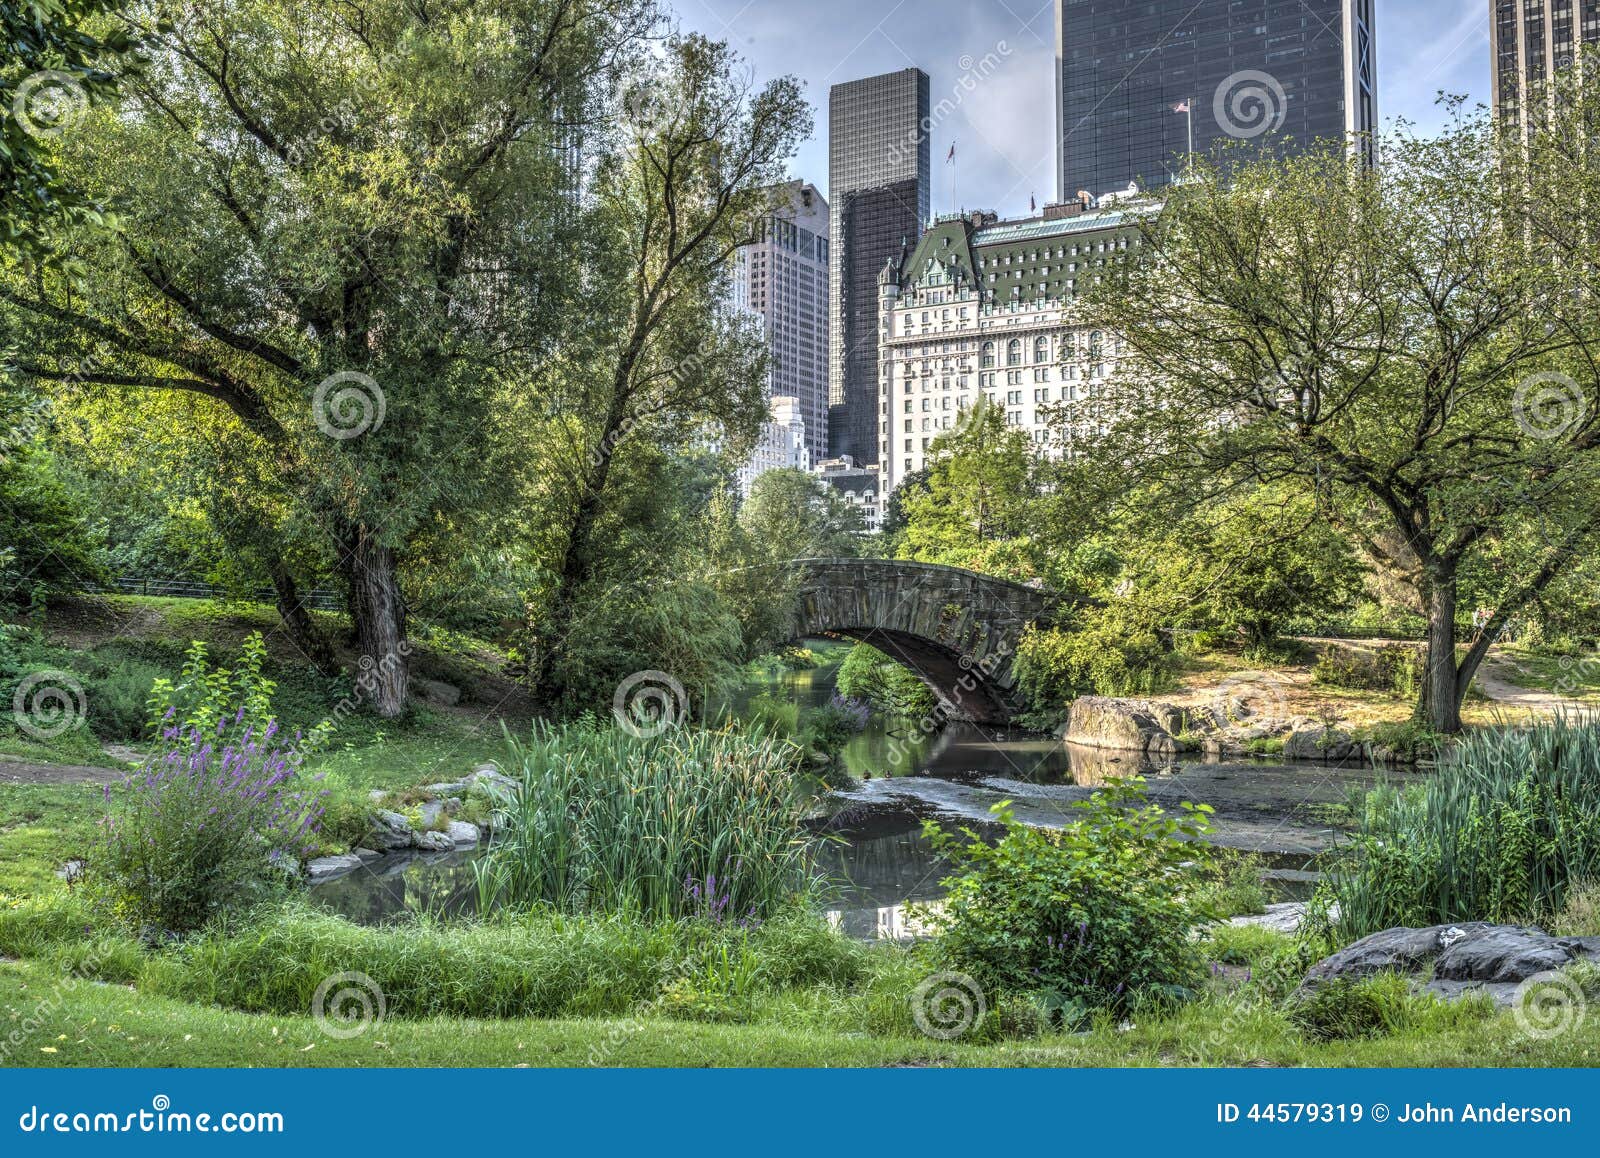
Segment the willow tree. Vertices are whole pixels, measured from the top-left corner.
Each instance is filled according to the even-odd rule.
[[[1366,170],[1336,145],[1291,159],[1267,156],[1234,167],[1227,179],[1205,166],[1138,225],[1139,243],[1120,278],[1108,278],[1089,304],[1096,323],[1120,333],[1127,350],[1107,399],[1125,418],[1101,452],[1111,461],[1206,492],[1259,481],[1302,487],[1375,561],[1414,588],[1428,621],[1426,668],[1417,719],[1441,733],[1458,731],[1462,698],[1482,658],[1513,617],[1596,543],[1600,510],[1593,497],[1600,478],[1600,330],[1595,313],[1593,238],[1573,228],[1563,260],[1555,260],[1538,223],[1551,199],[1591,197],[1596,186],[1574,172],[1553,188],[1539,180],[1540,151],[1504,141],[1488,114],[1457,111],[1449,128],[1432,140],[1400,133],[1382,143],[1380,167]],[[1495,574],[1488,621],[1472,629],[1458,598],[1462,575],[1513,538],[1532,546]]]
[[[765,415],[765,349],[759,333],[731,305],[734,258],[778,204],[773,187],[798,142],[810,131],[810,113],[794,80],[783,77],[756,90],[728,46],[695,35],[671,39],[652,70],[621,86],[610,147],[590,182],[595,195],[585,219],[593,260],[585,298],[587,324],[570,342],[564,366],[548,380],[560,443],[550,456],[549,515],[541,530],[541,551],[551,559],[550,582],[533,612],[536,693],[548,704],[561,699],[558,655],[581,622],[580,604],[608,569],[616,543],[614,514],[631,502],[629,460],[670,448],[719,443],[734,450],[748,447]],[[656,581],[658,576],[607,576],[607,590],[624,581]]]
[[[403,0],[156,0],[129,9],[150,61],[117,110],[100,109],[58,140],[63,176],[120,211],[119,230],[78,229],[59,242],[88,276],[0,274],[0,339],[10,338],[23,373],[86,388],[188,396],[218,408],[235,427],[236,449],[294,498],[299,523],[320,538],[347,586],[355,639],[376,711],[389,717],[403,710],[407,687],[407,610],[400,577],[417,536],[447,528],[464,539],[497,496],[496,470],[511,450],[498,417],[507,394],[525,390],[561,335],[578,267],[573,251],[582,136],[611,78],[638,53],[657,16],[646,0],[453,0],[430,6]],[[283,607],[299,604],[287,567],[271,567]]]

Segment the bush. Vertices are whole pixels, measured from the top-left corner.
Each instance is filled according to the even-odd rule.
[[[955,867],[944,908],[929,915],[941,935],[937,949],[952,968],[969,974],[991,993],[1042,992],[1057,1006],[1124,1007],[1136,999],[1170,999],[1187,993],[1202,979],[1202,958],[1192,933],[1205,915],[1183,897],[1195,863],[1206,860],[1205,846],[1194,841],[1204,832],[1206,808],[1186,805],[1182,818],[1169,816],[1146,801],[1142,780],[1132,779],[1073,805],[1074,822],[1061,829],[1037,829],[1018,823],[1004,804],[994,810],[1006,833],[992,848],[967,829],[965,843],[928,823],[925,832]]]
[[[1219,849],[1213,855],[1210,870],[1194,892],[1195,903],[1206,912],[1218,917],[1264,913],[1270,898],[1262,878],[1263,862],[1260,857],[1252,854]]]
[[[1329,866],[1322,888],[1325,900],[1339,903],[1339,931],[1350,939],[1390,927],[1481,920],[1500,922],[1547,919],[1563,911],[1573,884],[1600,877],[1600,721],[1555,719],[1523,728],[1486,729],[1463,737],[1427,783],[1400,790],[1382,785],[1366,796],[1356,840]]]
[[[623,729],[584,723],[557,727],[538,725],[527,744],[511,743],[508,772],[520,785],[499,801],[495,817],[496,843],[477,865],[480,908],[552,906],[562,912],[623,911],[667,919],[704,912],[726,922],[768,917],[811,887],[805,833],[796,810],[796,748],[781,739],[734,730],[671,729],[658,736],[636,736]]]
[[[1318,685],[1343,689],[1390,692],[1402,698],[1411,698],[1417,694],[1420,662],[1418,651],[1415,647],[1402,644],[1384,645],[1371,653],[1330,647],[1321,654],[1313,669],[1313,682]]]
[[[1289,1007],[1289,1019],[1309,1040],[1324,1041],[1372,1038],[1419,1030],[1433,1032],[1469,1025],[1494,1015],[1493,999],[1484,994],[1448,1003],[1433,995],[1413,992],[1409,978],[1393,972],[1360,979],[1336,978],[1293,1000]]]
[[[871,645],[858,642],[850,651],[838,669],[837,688],[845,696],[864,701],[887,715],[920,720],[933,711],[936,705],[935,697],[922,680],[905,667]]]
[[[1170,660],[1157,633],[1125,623],[1108,609],[1086,613],[1084,625],[1079,630],[1029,628],[1020,642],[1013,667],[1019,688],[1029,704],[1046,711],[1063,706],[1083,693],[1117,696],[1154,694],[1165,688],[1170,680]]]
[[[835,694],[828,703],[805,713],[803,739],[811,750],[831,759],[838,756],[850,739],[864,730],[870,718],[870,710],[866,703]]]

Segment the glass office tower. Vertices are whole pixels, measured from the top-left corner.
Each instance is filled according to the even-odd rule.
[[[829,447],[831,457],[851,456],[858,465],[876,464],[879,453],[878,324],[879,308],[877,279],[887,262],[914,247],[930,213],[929,77],[913,68],[836,85],[830,90],[829,171],[830,234]]]
[[[1583,45],[1600,44],[1600,0],[1491,0],[1491,55],[1493,63],[1493,105],[1498,117],[1521,124],[1525,115],[1524,93],[1535,90],[1557,70],[1570,66]]]
[[[1377,127],[1373,0],[1066,0],[1057,0],[1058,201],[1070,201],[1082,190],[1097,196],[1126,188],[1131,181],[1153,189],[1180,175],[1190,144],[1201,154],[1227,139],[1306,143],[1323,139],[1350,141],[1370,155],[1370,135]]]

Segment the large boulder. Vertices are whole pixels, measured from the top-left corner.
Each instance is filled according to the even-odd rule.
[[[475,847],[480,843],[481,835],[479,828],[475,825],[464,821],[451,821],[446,831],[456,847]]]
[[[426,703],[439,706],[453,707],[458,705],[462,698],[461,688],[447,682],[417,677],[411,679],[411,688],[415,697]]]
[[[1063,736],[1066,741],[1087,746],[1169,754],[1181,748],[1174,737],[1185,729],[1185,712],[1174,705],[1155,701],[1093,696],[1082,696],[1072,703]]]
[[[372,819],[373,827],[366,844],[373,849],[383,852],[389,852],[413,847],[416,842],[416,834],[411,824],[404,815],[388,810],[379,809],[374,812]]]
[[[420,850],[426,852],[446,852],[453,851],[456,847],[456,842],[448,832],[438,831],[427,831],[417,834],[416,847]]]
[[[1431,967],[1434,978],[1441,982],[1488,984],[1516,983],[1569,965],[1578,960],[1600,961],[1600,937],[1558,938],[1533,927],[1499,926],[1479,921],[1417,929],[1395,928],[1370,935],[1318,962],[1306,975],[1300,988],[1309,991],[1338,978],[1359,979],[1383,972],[1424,973]]]
[[[1342,761],[1363,755],[1363,746],[1342,729],[1323,727],[1295,729],[1285,738],[1283,754],[1285,758],[1299,760]]]
[[[315,884],[347,875],[363,865],[362,858],[354,854],[347,854],[318,858],[308,861],[306,865],[306,878],[309,883]]]

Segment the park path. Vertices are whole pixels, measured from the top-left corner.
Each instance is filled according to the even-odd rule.
[[[1563,711],[1574,714],[1592,713],[1596,711],[1595,705],[1551,691],[1527,688],[1515,682],[1515,663],[1492,655],[1484,660],[1477,675],[1478,685],[1491,702],[1515,713],[1533,716],[1551,716]]]
[[[53,764],[41,764],[0,757],[0,786],[15,784],[43,785],[108,784],[120,782],[125,775],[124,771],[114,768]]]

